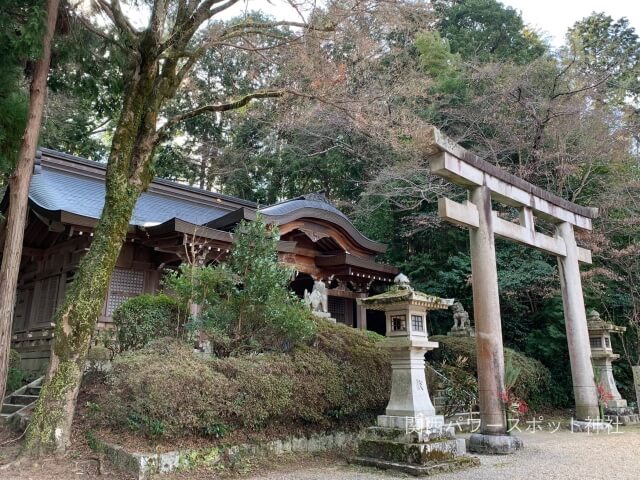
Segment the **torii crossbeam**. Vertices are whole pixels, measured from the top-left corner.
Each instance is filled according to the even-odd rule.
[[[520,447],[520,442],[506,435],[508,428],[500,395],[504,390],[504,359],[494,238],[498,236],[555,255],[558,260],[577,419],[591,421],[599,417],[598,398],[590,356],[590,348],[579,266],[579,262],[591,264],[591,252],[577,246],[573,228],[591,230],[593,218],[597,217],[597,209],[580,206],[552,194],[490,164],[451,141],[437,129],[431,128],[423,138],[432,173],[468,189],[468,200],[463,204],[444,198],[439,199],[438,209],[440,217],[451,223],[469,228],[476,337],[478,381],[481,426],[480,434],[472,436],[470,447],[480,452],[508,453]],[[492,207],[492,200],[520,209],[519,223],[510,222],[499,217]],[[555,224],[555,236],[549,236],[535,230],[535,216]]]

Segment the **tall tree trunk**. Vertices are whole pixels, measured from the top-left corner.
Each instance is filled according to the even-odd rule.
[[[27,121],[16,168],[9,181],[9,204],[6,222],[6,234],[0,271],[0,400],[4,398],[7,378],[12,323],[17,283],[22,253],[24,234],[28,208],[28,196],[46,97],[47,79],[50,65],[52,40],[54,35],[59,4],[59,0],[48,0],[46,18],[47,27],[42,42],[42,56],[36,63],[30,87],[30,98]]]
[[[110,278],[126,236],[134,207],[142,191],[146,189],[151,179],[150,166],[155,147],[155,131],[159,102],[153,88],[157,72],[156,60],[142,61],[133,65],[119,121],[114,134],[106,175],[106,192],[104,208],[95,229],[92,244],[80,263],[75,278],[55,316],[54,343],[46,381],[34,410],[23,447],[23,454],[36,455],[63,451],[69,446],[72,422],[86,358],[94,328],[101,312],[109,286]]]
[[[87,352],[97,319],[103,307],[112,271],[115,266],[123,241],[126,236],[132,211],[139,194],[137,188],[131,188],[125,183],[124,188],[111,188],[107,195],[103,212],[95,231],[91,247],[81,262],[75,278],[56,317],[54,344],[46,382],[42,390],[31,419],[24,446],[24,452],[33,455],[65,450],[69,443],[71,425]]]

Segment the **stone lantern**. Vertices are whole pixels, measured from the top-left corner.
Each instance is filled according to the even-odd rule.
[[[416,291],[410,285],[407,277],[400,273],[394,280],[395,285],[388,292],[363,299],[358,299],[358,304],[367,308],[386,312],[386,338],[383,345],[390,351],[391,373],[391,390],[389,402],[383,415],[377,416],[377,427],[370,427],[364,437],[359,441],[358,454],[352,461],[360,464],[395,469],[416,475],[431,474],[446,466],[446,470],[476,465],[476,460],[470,457],[462,456],[465,452],[464,440],[456,440],[453,434],[453,428],[447,428],[444,424],[444,418],[435,414],[435,409],[429,396],[425,375],[425,353],[438,347],[438,343],[429,341],[426,326],[426,317],[429,310],[446,309],[453,304],[453,300],[443,299]]]
[[[426,318],[428,310],[449,308],[453,300],[447,300],[417,292],[409,284],[408,278],[401,273],[394,281],[395,287],[388,292],[359,300],[359,303],[369,309],[385,311],[386,321],[386,335],[385,346],[391,353],[392,383],[390,399],[384,415],[378,416],[378,426],[390,428],[406,428],[408,423],[416,425],[420,421],[436,426],[441,425],[444,419],[436,414],[428,393],[425,375],[425,353],[438,347],[438,343],[429,341],[426,329]]]
[[[587,322],[590,342],[592,363],[595,370],[600,371],[600,385],[611,395],[612,399],[608,401],[606,406],[610,410],[619,411],[627,409],[627,401],[622,398],[617,388],[613,374],[612,367],[612,362],[618,359],[620,355],[613,353],[611,341],[611,333],[623,333],[627,328],[604,322],[597,311],[591,310],[587,316]]]

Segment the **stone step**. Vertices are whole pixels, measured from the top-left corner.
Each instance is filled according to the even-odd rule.
[[[43,387],[37,386],[33,387],[30,387],[25,390],[24,394],[26,395],[39,396],[40,393]]]
[[[26,394],[22,395],[12,394],[8,399],[8,403],[18,405],[24,405],[22,406],[28,405],[34,402],[38,399],[38,395],[28,395]]]
[[[30,414],[34,404],[37,400],[42,389],[41,385],[45,377],[41,377],[20,388],[4,398],[4,401],[0,410],[0,416],[9,422],[14,422],[18,419],[18,423],[23,429],[27,425]]]
[[[3,403],[1,411],[0,409],[0,413],[10,415],[24,407],[24,405],[17,404]]]

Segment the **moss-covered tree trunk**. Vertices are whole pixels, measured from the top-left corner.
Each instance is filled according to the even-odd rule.
[[[106,192],[104,208],[95,229],[92,243],[87,253],[81,261],[73,283],[55,317],[55,330],[53,350],[46,381],[34,410],[23,447],[23,452],[31,455],[64,451],[69,444],[72,420],[86,358],[94,328],[101,312],[108,289],[111,275],[127,234],[130,219],[137,200],[150,181],[150,165],[155,145],[155,132],[158,106],[158,100],[153,88],[157,73],[156,62],[151,55],[151,60],[137,62],[128,76],[130,80],[126,93],[122,111],[114,136],[106,176]]]
[[[149,25],[138,31],[127,19],[117,0],[97,4],[112,22],[117,35],[111,36],[104,32],[99,35],[109,38],[130,61],[124,72],[126,87],[121,114],[114,135],[107,168],[105,205],[95,230],[92,244],[79,266],[75,279],[54,319],[56,324],[53,351],[46,381],[34,411],[23,446],[23,453],[29,455],[65,450],[69,442],[71,425],[85,361],[91,338],[108,290],[110,278],[127,233],[130,218],[139,195],[146,189],[151,179],[151,163],[156,145],[179,123],[207,112],[223,112],[244,107],[253,99],[279,97],[284,93],[280,90],[255,91],[230,102],[201,106],[168,118],[162,127],[157,128],[158,115],[165,101],[173,98],[185,77],[217,37],[221,42],[242,35],[245,30],[252,33],[273,29],[272,22],[257,22],[252,19],[235,24],[228,30],[220,30],[217,22],[208,23],[212,17],[232,6],[234,1],[221,2],[213,0],[167,2],[163,0],[150,1]],[[194,36],[203,25],[209,33],[192,42]],[[277,25],[305,26],[294,22],[277,22]],[[91,29],[96,32],[101,28],[95,24]]]

